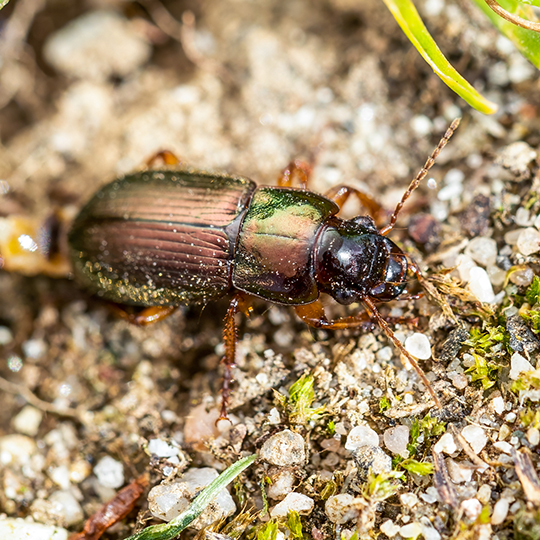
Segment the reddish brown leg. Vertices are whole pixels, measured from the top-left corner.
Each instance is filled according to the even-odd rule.
[[[145,309],[138,313],[130,313],[125,310],[124,307],[116,304],[112,304],[115,311],[119,316],[131,323],[140,326],[146,326],[160,321],[166,318],[176,311],[179,306],[152,306]]]
[[[319,300],[311,304],[295,307],[296,312],[303,321],[316,328],[341,329],[360,326],[365,320],[366,316],[366,311],[357,315],[330,321],[326,318],[323,307]],[[371,315],[383,330],[394,345],[408,360],[415,370],[428,390],[438,407],[443,408],[436,394],[423,371],[418,364],[416,360],[403,346],[397,338],[387,322],[378,311],[372,299],[365,297],[363,302]]]
[[[175,166],[181,164],[181,159],[177,157],[174,153],[168,150],[164,150],[156,153],[152,156],[146,161],[146,166],[149,168],[155,167],[156,163],[162,162],[164,165],[171,166]]]
[[[290,162],[288,166],[282,171],[280,176],[278,179],[278,186],[283,187],[291,187],[295,183],[299,184],[302,189],[307,189],[308,182],[312,171],[311,166],[304,162],[299,160],[295,160]]]
[[[385,235],[389,233],[395,226],[398,216],[402,209],[404,204],[425,177],[443,148],[444,148],[460,123],[461,118],[456,118],[451,124],[426,162],[424,166],[410,184],[407,190],[402,197],[401,201],[397,205],[390,219],[389,224],[380,230],[380,234]]]
[[[250,313],[251,307],[244,294],[238,293],[232,298],[226,315],[224,320],[223,337],[225,349],[225,353],[221,361],[224,366],[223,382],[222,387],[222,399],[220,415],[218,422],[221,420],[228,420],[227,409],[230,397],[230,387],[232,380],[232,369],[235,364],[236,348],[238,336],[237,335],[237,329],[235,320],[235,316],[239,311]]]
[[[325,196],[332,200],[341,208],[351,195],[355,195],[371,217],[376,221],[387,216],[387,212],[378,202],[368,195],[361,191],[353,187],[342,184],[333,187],[325,193]]]

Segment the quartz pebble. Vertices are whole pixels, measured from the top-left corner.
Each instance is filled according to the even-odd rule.
[[[537,446],[540,442],[540,432],[537,428],[533,427],[532,427],[527,430],[526,436],[528,441],[531,446]]]
[[[123,485],[124,481],[124,477],[123,464],[109,456],[104,456],[97,464],[94,468],[94,473],[97,477],[100,484],[105,487],[116,489]]]
[[[482,509],[482,504],[475,498],[463,500],[461,504],[461,508],[469,519],[474,520],[478,517]]]
[[[493,511],[491,518],[491,525],[499,525],[503,523],[507,516],[509,508],[509,500],[505,498],[500,498],[494,506]]]
[[[343,524],[354,519],[359,515],[359,511],[355,504],[355,499],[352,495],[346,494],[338,494],[340,495],[335,495],[328,498],[325,504],[325,513],[330,521],[337,524]],[[361,503],[365,504],[363,498]]]
[[[378,446],[372,446],[366,445],[358,448],[353,452],[353,456],[358,472],[358,477],[361,482],[367,480],[370,469],[374,475],[390,472],[392,465],[392,459]]]
[[[531,255],[540,251],[540,233],[536,228],[530,227],[521,231],[517,239],[517,246],[520,253],[526,256]]]
[[[0,517],[0,538],[3,540],[67,540],[68,536],[68,531],[63,528],[34,522],[29,518],[24,519],[20,518]]]
[[[49,500],[54,503],[57,511],[62,517],[63,525],[70,527],[82,521],[84,516],[83,511],[79,503],[70,490],[63,490],[55,492],[50,496]]]
[[[456,389],[461,390],[467,387],[468,385],[468,380],[466,376],[462,374],[459,373],[452,376],[451,380],[452,384]]]
[[[427,517],[421,518],[422,534],[425,540],[440,540],[441,536],[439,532],[434,528],[430,521]]]
[[[509,375],[510,379],[514,380],[518,379],[521,373],[531,371],[534,369],[530,362],[527,359],[517,352],[515,352],[511,358],[511,369]]]
[[[405,458],[409,457],[409,453],[407,449],[407,445],[409,441],[410,428],[406,426],[396,426],[385,431],[383,436],[385,445],[391,452]]]
[[[314,500],[308,496],[298,493],[289,493],[283,501],[278,504],[271,510],[270,514],[272,518],[287,517],[288,513],[293,510],[302,515],[306,515],[310,514],[314,507]]]
[[[454,483],[459,483],[468,482],[472,479],[472,475],[475,469],[473,465],[467,462],[457,462],[450,458],[447,458],[446,462],[448,471],[450,477]]]
[[[417,538],[422,532],[422,526],[417,522],[412,522],[401,527],[399,531],[400,536],[404,538]]]
[[[407,351],[413,356],[419,359],[425,360],[431,358],[431,347],[428,337],[421,333],[414,333],[405,340],[404,346]]]
[[[470,270],[477,266],[473,260],[469,255],[463,254],[459,254],[456,259],[455,264],[460,277],[461,281],[465,283],[468,283],[470,279]]]
[[[502,397],[501,396],[496,396],[492,401],[493,409],[498,415],[502,415],[505,410],[505,403]]]
[[[464,438],[470,445],[474,452],[477,454],[484,448],[488,441],[488,437],[484,429],[478,426],[472,425],[468,425],[460,432]]]
[[[291,469],[280,469],[276,474],[271,476],[271,484],[267,488],[267,496],[271,499],[281,500],[292,491],[295,481],[295,477]]]
[[[28,463],[31,457],[37,450],[36,443],[30,438],[26,436],[17,434],[13,434],[0,438],[0,464],[8,464],[12,463],[24,465],[24,464]]]
[[[260,452],[260,458],[270,463],[279,466],[290,466],[303,464],[306,458],[305,451],[305,442],[301,435],[287,429],[277,433],[268,439],[263,445]]]
[[[465,250],[465,254],[469,255],[476,263],[485,267],[495,265],[497,254],[497,244],[494,239],[480,236],[470,241]]]
[[[190,468],[179,481],[167,484],[161,484],[152,488],[148,496],[149,509],[153,516],[164,521],[170,521],[176,517],[188,507],[191,501],[196,495],[220,474],[214,468]],[[231,515],[236,511],[236,506],[226,487],[213,500],[196,520],[189,527],[199,530]]]
[[[27,405],[17,414],[13,420],[13,426],[15,430],[26,435],[33,436],[37,435],[43,416],[42,412],[34,407]]]
[[[177,446],[168,444],[167,442],[161,439],[151,439],[148,444],[148,450],[151,454],[156,456],[160,458],[166,458],[176,456],[179,454],[179,449]]]
[[[480,302],[487,303],[492,303],[495,299],[493,288],[486,271],[482,268],[478,267],[474,267],[469,271],[470,277],[468,287],[470,291]]]
[[[449,455],[454,454],[457,450],[457,446],[451,433],[445,432],[441,437],[434,446],[434,451],[437,453],[445,452],[444,453]]]
[[[412,508],[417,504],[418,504],[418,499],[417,495],[411,492],[407,492],[409,493],[404,493],[400,495],[400,500],[403,505],[407,507]]]
[[[364,425],[360,425],[353,428],[349,433],[346,440],[345,445],[345,450],[353,451],[362,446],[379,446],[379,437],[377,433],[369,427]]]
[[[389,519],[382,523],[380,527],[380,531],[388,537],[391,538],[398,534],[400,530],[400,526],[394,523],[392,520]]]

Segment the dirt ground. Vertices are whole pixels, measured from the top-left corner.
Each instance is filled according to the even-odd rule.
[[[183,307],[165,321],[143,328],[126,323],[114,310],[69,279],[0,271],[0,513],[74,531],[122,486],[146,472],[151,486],[174,483],[187,468],[212,467],[220,471],[289,428],[304,439],[305,459],[283,465],[261,460],[231,489],[238,511],[205,531],[237,538],[395,538],[540,538],[539,427],[540,374],[536,371],[539,286],[534,278],[539,271],[540,179],[537,149],[540,145],[540,86],[537,72],[469,1],[418,0],[418,9],[442,50],[462,74],[500,108],[493,116],[480,115],[450,91],[422,60],[380,0],[291,0],[120,1],[12,0],[0,13],[0,239],[7,218],[26,215],[41,223],[56,215],[66,224],[98,188],[118,176],[141,168],[155,152],[168,148],[191,166],[242,175],[271,186],[289,161],[300,158],[314,166],[309,188],[322,193],[342,182],[366,192],[391,210],[453,119],[461,115],[462,124],[403,213],[392,236],[430,278],[424,298],[380,305],[383,315],[403,320],[391,326],[401,342],[419,333],[432,349],[421,363],[444,407],[438,409],[415,373],[376,325],[334,332],[307,328],[290,309],[256,300],[250,320],[239,319],[240,335],[231,406],[232,426],[215,426],[221,385],[221,332],[228,299],[210,305]],[[120,540],[152,521],[146,491],[127,518],[105,533],[103,538]],[[292,490],[314,502],[301,516],[301,532],[272,509]],[[120,481],[107,484],[94,469],[107,455],[123,466]],[[175,447],[177,460],[151,453],[148,442],[157,439]],[[328,300],[328,313],[335,317],[356,313],[362,306],[342,307]],[[299,380],[304,389],[313,381],[314,395],[294,396],[289,387]],[[353,199],[342,211],[348,217],[364,212]],[[466,286],[472,267],[487,283]],[[390,462],[375,473],[375,454]],[[353,428],[369,427],[355,444]]]

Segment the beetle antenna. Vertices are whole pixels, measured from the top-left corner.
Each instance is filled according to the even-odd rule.
[[[461,118],[456,118],[453,121],[424,165],[417,175],[410,184],[407,190],[402,197],[401,201],[397,205],[391,217],[388,225],[384,227],[379,231],[381,235],[386,235],[393,229],[396,223],[398,216],[402,209],[404,204],[425,177],[443,148],[445,147],[459,125]]]
[[[363,298],[363,302],[368,310],[377,321],[380,326],[394,345],[407,359],[413,367],[428,390],[438,408],[442,409],[441,403],[430,383],[427,378],[425,373],[421,368],[415,358],[406,350],[402,344],[396,337],[394,333],[388,324],[381,315],[372,299],[368,297]]]

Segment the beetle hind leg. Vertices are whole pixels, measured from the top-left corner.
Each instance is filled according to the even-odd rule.
[[[154,167],[161,162],[164,166],[178,166],[183,161],[178,157],[171,151],[167,150],[163,150],[157,152],[146,160],[146,166],[150,169]]]

